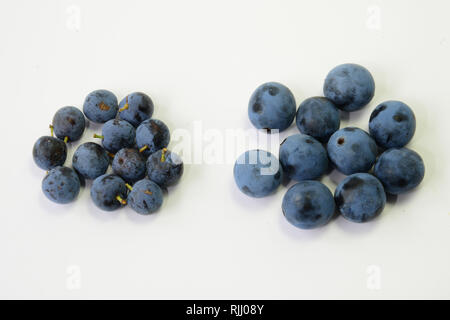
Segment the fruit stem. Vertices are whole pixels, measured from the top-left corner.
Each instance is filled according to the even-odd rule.
[[[54,129],[53,125],[50,124],[49,126],[51,133],[52,138],[54,135]]]
[[[163,148],[162,151],[160,160],[161,162],[165,162],[165,153],[167,152],[167,148]]]
[[[148,149],[148,145],[144,145],[143,147],[139,149],[139,153],[140,151],[141,153],[147,149]]]
[[[125,185],[131,192],[133,189],[133,188],[130,184],[126,183]]]
[[[93,137],[95,138],[104,139],[104,136],[103,135],[99,135],[94,133]]]
[[[144,193],[150,195],[152,195],[152,192],[148,190],[145,190]]]
[[[109,157],[114,158],[115,156],[113,153],[109,152],[107,152],[108,156],[111,156]]]
[[[66,143],[67,143],[69,138],[67,137],[69,136],[65,136],[64,141]]]
[[[117,194],[116,199],[117,200],[123,205],[126,205],[127,204],[126,200],[122,199],[119,194],[118,196]]]
[[[127,102],[123,107],[119,109],[119,112],[121,112],[129,108],[129,106]]]

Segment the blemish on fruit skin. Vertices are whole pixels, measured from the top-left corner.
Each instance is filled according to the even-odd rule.
[[[341,193],[339,193],[335,196],[336,206],[340,209],[342,208],[345,201]]]
[[[304,199],[303,204],[303,210],[306,214],[307,213],[311,211],[314,210],[314,207],[311,201],[311,198],[308,196],[307,195]]]
[[[75,125],[75,120],[73,118],[69,117],[67,117],[67,121],[72,125]]]
[[[273,96],[277,95],[279,91],[279,89],[275,87],[271,86],[268,90],[270,95]]]
[[[369,123],[371,121],[378,116],[379,113],[386,109],[386,105],[381,105],[373,111],[370,117]]]
[[[345,140],[342,136],[341,139],[340,137],[337,141],[337,144],[340,145],[344,144]]]
[[[405,120],[407,120],[407,116],[401,113],[396,113],[393,117],[393,119],[397,122],[401,122]]]
[[[344,191],[348,190],[352,190],[358,187],[359,186],[361,186],[364,182],[363,180],[357,177],[353,177],[343,185],[343,189]]]
[[[248,186],[244,186],[243,185],[242,190],[245,194],[252,195],[253,195],[253,194],[249,188]]]
[[[258,114],[262,113],[263,108],[261,104],[259,103],[254,103],[252,108],[255,113],[260,113]]]
[[[102,101],[102,103],[101,101],[98,105],[98,108],[104,111],[106,111],[110,110],[110,107]]]

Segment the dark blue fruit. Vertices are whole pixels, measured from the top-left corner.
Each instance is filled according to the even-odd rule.
[[[90,193],[92,199],[96,206],[103,210],[108,211],[112,211],[122,207],[122,206],[126,204],[127,188],[124,180],[122,180],[119,176],[112,174],[106,174],[96,178],[93,182]]]
[[[284,130],[289,127],[295,117],[296,107],[295,98],[289,89],[285,86],[279,83],[273,82],[269,82],[258,87],[251,96],[248,107],[248,114],[251,122],[257,129],[277,129],[280,131]]]
[[[116,96],[112,92],[105,90],[97,90],[88,94],[84,102],[83,111],[87,118],[92,121],[98,123],[104,123],[109,120],[114,119],[118,111],[118,102]]]
[[[146,169],[146,159],[137,149],[125,148],[117,152],[112,163],[112,168],[115,174],[119,175],[121,177],[126,181],[131,183],[142,179],[145,177]]]
[[[336,187],[335,196],[336,206],[343,217],[353,222],[361,223],[369,221],[373,219],[381,213],[386,203],[386,195],[383,187],[380,181],[372,175],[365,173],[357,173],[347,177]]]
[[[318,181],[303,181],[296,184],[289,189],[283,198],[282,205],[283,214],[290,223],[295,226],[302,229],[310,229],[322,226],[329,222],[334,213],[335,207],[333,196],[327,187]]]
[[[120,119],[126,120],[135,127],[137,127],[144,121],[148,119],[152,116],[154,110],[154,106],[152,101],[150,97],[143,93],[139,92],[135,92],[128,95],[120,102],[119,107],[119,115]]]
[[[355,111],[360,109],[369,103],[374,96],[375,88],[374,80],[369,71],[360,65],[352,64],[342,64],[330,71],[326,78],[323,89],[325,97],[329,99],[340,109],[346,111]]]
[[[72,142],[78,140],[82,135],[85,129],[85,118],[82,112],[78,108],[70,106],[66,106],[58,110],[54,116],[52,123],[55,135],[60,139]]]
[[[168,146],[170,139],[170,133],[168,128],[162,121],[155,119],[148,119],[140,124],[136,131],[136,142],[139,149],[147,156],[159,150]]]
[[[418,186],[424,178],[425,169],[423,161],[419,154],[412,150],[405,148],[399,149],[390,149],[384,152],[378,159],[374,168],[374,174],[383,184],[386,191],[391,194],[400,194],[408,191]]]
[[[278,159],[274,155],[269,152],[261,150],[251,150],[242,154],[237,160],[234,166],[234,178],[237,185],[242,192],[249,196],[258,198],[267,196],[275,192],[282,181],[283,177],[283,171]]]
[[[326,151],[320,143],[312,137],[304,134],[295,134],[285,139],[280,146],[279,155],[281,164],[285,173],[289,178],[297,181],[318,179],[328,168],[328,159]]]
[[[147,174],[150,180],[156,183],[163,188],[171,186],[177,183],[181,177],[183,173],[184,168],[182,160],[177,154],[170,151],[164,148],[152,154],[147,160]]]
[[[56,138],[49,136],[42,136],[34,143],[32,154],[33,154],[33,158],[37,166],[44,170],[49,170],[58,166],[63,166],[67,156],[67,148],[66,144],[62,141]]]
[[[416,122],[414,114],[410,107],[399,101],[387,101],[377,106],[371,114],[369,124],[370,133],[378,145],[386,149],[393,148],[400,148],[406,145],[412,138],[415,132]]]
[[[311,136],[321,142],[326,143],[332,134],[339,129],[340,123],[340,116],[339,111],[329,99],[322,97],[313,97],[305,100],[299,107],[296,116],[296,124],[301,133]]]
[[[44,178],[42,182],[42,189],[47,198],[54,202],[61,204],[65,204],[71,202],[75,200],[80,190],[80,181],[78,176],[74,170],[70,168],[66,167],[59,166],[50,170]]]
[[[334,133],[330,138],[327,145],[328,154],[330,159],[339,171],[346,175],[369,171],[375,162],[378,151],[375,141],[370,137],[368,133],[358,128],[352,127],[346,127],[348,128],[341,129]]]
[[[127,201],[129,206],[137,213],[145,215],[153,213],[158,210],[161,206],[163,202],[163,193],[160,187],[155,183],[147,179],[144,179],[139,181],[134,184],[131,192],[129,193]]]
[[[94,137],[102,138],[102,145],[107,151],[111,153],[115,153],[123,148],[128,148],[134,146],[136,134],[135,129],[131,124],[124,120],[114,119],[108,121],[103,125],[102,132],[102,136],[94,135]]]
[[[72,164],[74,168],[79,174],[85,178],[90,179],[94,179],[104,174],[109,166],[109,158],[107,152],[99,145],[90,141],[79,146],[75,152],[72,159]]]

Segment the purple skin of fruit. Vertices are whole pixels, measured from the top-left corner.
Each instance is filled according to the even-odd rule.
[[[370,117],[369,126],[371,136],[373,137],[379,146],[385,149],[394,148],[400,148],[406,145],[412,138],[415,132],[416,124],[415,115],[409,106],[399,101],[386,101],[375,108]]]
[[[285,217],[292,225],[302,229],[313,229],[324,225],[328,223],[334,214],[335,204],[332,194],[328,188],[320,182],[316,181],[303,181],[296,184],[289,189],[283,198],[282,206],[282,210]]]
[[[296,134],[288,137],[281,143],[279,153],[280,161],[284,172],[289,178],[297,181],[318,179],[325,173],[328,168],[328,160],[327,153],[322,144],[310,136],[302,134]]]
[[[163,148],[167,147],[170,141],[170,133],[168,128],[165,123],[160,120],[154,119],[148,119],[140,124],[136,131],[136,143],[140,151],[146,156],[148,156],[153,153]]]
[[[330,138],[327,145],[328,156],[332,162],[340,172],[346,175],[363,172],[368,172],[372,167],[375,162],[378,152],[378,148],[372,137],[366,132],[358,128],[352,127],[346,127],[335,132]]]
[[[137,127],[144,121],[148,119],[152,116],[154,110],[154,106],[152,101],[150,97],[143,93],[139,92],[135,92],[128,95],[120,102],[119,107],[119,115],[120,119],[127,121],[135,127]]]
[[[357,64],[342,64],[330,71],[326,78],[323,89],[325,97],[331,100],[339,109],[350,112],[361,109],[371,101],[374,95],[375,89],[375,83],[373,77],[367,69]]]
[[[147,179],[144,179],[139,181],[134,184],[131,191],[128,196],[128,205],[136,212],[140,214],[147,215],[156,212],[161,206],[163,202],[163,193],[160,187],[155,183]]]
[[[118,176],[113,174],[106,174],[96,178],[93,182],[90,193],[92,199],[95,205],[101,209],[105,211],[112,211],[120,208],[126,204],[125,200],[127,196],[127,188],[124,180]]]
[[[134,127],[129,123],[124,120],[115,119],[107,121],[103,126],[102,131],[102,136],[93,135],[94,137],[98,137],[102,138],[102,145],[107,151],[111,153],[115,153],[123,148],[129,148],[134,146],[135,140],[136,135]]]
[[[64,165],[67,155],[67,148],[66,144],[62,141],[54,137],[48,136],[41,136],[35,143],[33,147],[32,155],[35,162],[38,167],[44,170],[49,170],[55,168],[55,167]]]
[[[70,168],[66,167],[58,166],[58,167],[51,169],[48,173],[44,178],[42,182],[42,189],[46,197],[52,201],[56,203],[63,204],[69,203],[75,200],[80,190],[80,181],[78,176],[74,170]]]
[[[378,216],[382,211],[386,202],[386,195],[383,187],[380,181],[372,175],[367,173],[356,173],[345,178],[337,187],[335,191],[335,199],[337,207],[342,216],[348,220],[358,223],[368,222]]]
[[[94,179],[105,173],[109,165],[109,157],[107,153],[104,148],[97,144],[92,142],[88,142],[79,146],[75,152],[72,159],[72,164],[75,170],[82,176],[87,179]]]
[[[90,120],[97,123],[104,123],[109,120],[114,119],[118,111],[118,102],[116,96],[111,92],[107,90],[97,90],[88,94],[84,102],[83,107],[83,111],[86,117]]]
[[[184,170],[184,166],[181,158],[177,154],[170,151],[164,148],[152,154],[147,160],[147,172],[148,178],[152,181],[156,183],[161,187],[164,188],[175,185],[180,179],[182,175]]]
[[[85,118],[82,112],[78,108],[70,106],[66,106],[58,110],[55,114],[53,119],[52,124],[56,137],[62,140],[66,140],[72,142],[80,139],[85,129]]]
[[[294,96],[288,88],[282,84],[275,82],[269,82],[261,85],[255,90],[250,99],[248,106],[248,115],[251,122],[257,129],[265,129],[271,132],[270,130],[275,129],[282,131],[288,128],[291,124],[295,116],[296,110],[296,104]]]
[[[269,152],[262,150],[249,150],[239,156],[235,163],[233,171],[235,181],[239,189],[248,196],[256,198],[261,198],[269,195],[275,192],[283,180],[283,171],[279,161],[274,155]]]
[[[374,174],[383,184],[386,191],[391,194],[401,194],[416,188],[422,181],[424,177],[425,171],[424,163],[419,154],[412,150],[405,148],[396,149],[394,148],[386,150],[378,159],[374,167]]]
[[[112,168],[115,174],[119,175],[121,177],[126,181],[132,183],[139,180],[143,179],[145,177],[146,169],[146,159],[137,149],[125,148],[120,150],[115,155],[112,164]]]

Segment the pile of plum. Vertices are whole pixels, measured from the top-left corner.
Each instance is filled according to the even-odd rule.
[[[33,146],[33,159],[38,166],[47,172],[42,182],[42,189],[47,198],[56,203],[65,204],[75,200],[85,179],[93,179],[90,195],[96,206],[105,211],[115,210],[128,204],[133,210],[140,214],[149,214],[158,210],[163,202],[163,190],[177,183],[183,174],[183,162],[177,154],[167,149],[170,139],[169,129],[162,121],[151,118],[154,108],[151,98],[146,94],[139,92],[128,94],[119,104],[115,94],[106,90],[97,90],[90,93],[85,99],[82,113],[78,108],[71,106],[63,107],[57,111],[50,126],[51,135],[40,137]],[[93,123],[103,123],[102,133],[93,136],[101,140],[101,145],[93,142],[87,142],[78,146],[72,157],[72,168],[64,166],[67,156],[67,143],[79,140],[85,131],[86,125],[85,115]],[[111,164],[113,173],[108,174],[107,170]]]
[[[251,97],[248,108],[249,119],[256,128],[266,130],[270,133],[275,129],[281,131],[287,129],[296,117],[296,125],[301,133],[289,136],[280,144],[279,161],[272,153],[262,150],[250,150],[241,155],[237,160],[234,167],[234,177],[237,185],[242,192],[251,197],[263,197],[273,193],[285,178],[299,182],[289,189],[282,200],[282,211],[287,220],[295,226],[304,229],[316,228],[329,222],[336,210],[346,219],[358,223],[370,221],[381,213],[386,203],[386,192],[393,195],[404,193],[416,187],[423,180],[425,168],[422,158],[414,151],[404,147],[412,138],[415,132],[416,122],[415,115],[409,106],[399,101],[387,101],[378,105],[371,114],[369,122],[369,133],[359,128],[353,127],[340,128],[340,113],[360,110],[372,100],[375,90],[375,82],[369,71],[360,65],[352,64],[342,64],[330,71],[325,80],[323,89],[324,97],[314,97],[306,99],[297,110],[294,96],[286,86],[275,82],[266,83],[258,87]],[[333,196],[329,189],[318,180],[333,167],[347,176],[338,185]]]

